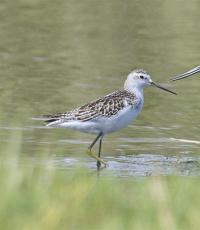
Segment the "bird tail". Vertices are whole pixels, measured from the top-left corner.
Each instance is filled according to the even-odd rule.
[[[46,122],[47,124],[60,120],[60,118],[58,118],[58,115],[53,116],[51,115],[44,115],[37,117],[33,117],[32,120],[37,120]]]

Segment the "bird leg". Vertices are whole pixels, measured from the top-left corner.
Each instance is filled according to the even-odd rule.
[[[86,153],[93,158],[97,160],[97,167],[99,168],[101,164],[101,163],[105,165],[106,166],[107,165],[106,161],[105,161],[97,156],[95,154],[92,150],[91,152],[91,149],[88,149]]]
[[[100,158],[101,153],[101,149],[103,136],[100,137],[99,146],[98,157]],[[99,161],[97,161],[97,168],[100,168],[101,166],[101,162]]]
[[[92,143],[88,148],[88,150],[86,152],[88,155],[97,160],[97,167],[99,168],[101,165],[101,163],[105,165],[106,166],[107,164],[104,160],[100,158],[101,149],[102,141],[103,134],[101,133],[98,134],[98,135]],[[92,148],[98,140],[100,138],[101,138],[100,141],[99,145],[99,149],[98,156],[96,156],[94,152],[93,153]]]

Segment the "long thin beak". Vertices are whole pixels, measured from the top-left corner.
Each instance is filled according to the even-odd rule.
[[[200,72],[200,66],[198,66],[180,75],[173,77],[172,80],[174,81],[189,77],[190,76]]]
[[[163,90],[171,93],[176,95],[178,94],[174,92],[166,88],[165,88],[162,86],[153,82],[151,82],[151,85],[161,89]]]

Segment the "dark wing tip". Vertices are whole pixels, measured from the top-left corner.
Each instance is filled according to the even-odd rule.
[[[53,119],[44,120],[44,122],[49,123],[53,122],[58,120],[58,118],[51,118]]]
[[[54,115],[50,115],[49,114],[41,116],[43,117],[44,122],[49,123],[59,120],[58,114]]]
[[[35,120],[42,121],[48,123],[50,123],[58,120],[60,119],[56,116],[50,115],[41,115],[43,116],[33,117],[30,119]]]

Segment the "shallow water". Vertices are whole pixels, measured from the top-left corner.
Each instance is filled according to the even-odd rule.
[[[101,170],[102,175],[108,175],[124,177],[158,175],[199,175],[199,152],[200,143],[199,132],[200,128],[199,121],[199,76],[177,82],[171,82],[169,78],[199,64],[200,56],[199,52],[200,46],[199,10],[200,2],[196,0],[184,3],[181,8],[178,0],[165,2],[161,1],[154,1],[147,4],[143,1],[89,1],[79,2],[59,0],[52,1],[19,0],[0,2],[0,32],[1,36],[0,51],[1,82],[0,87],[0,142],[1,158],[4,159],[5,153],[12,152],[7,158],[11,161],[17,155],[19,164],[47,164],[58,169],[73,169],[81,166],[86,167],[94,171],[96,163],[83,153],[95,136],[59,129],[49,129],[44,127],[42,122],[32,120],[31,118],[43,114],[66,111],[122,87],[127,74],[134,68],[143,68],[149,71],[154,81],[159,82],[177,92],[178,96],[172,95],[154,88],[145,89],[145,103],[142,113],[134,123],[127,128],[105,138],[103,149],[103,156],[110,166],[105,169]]]

